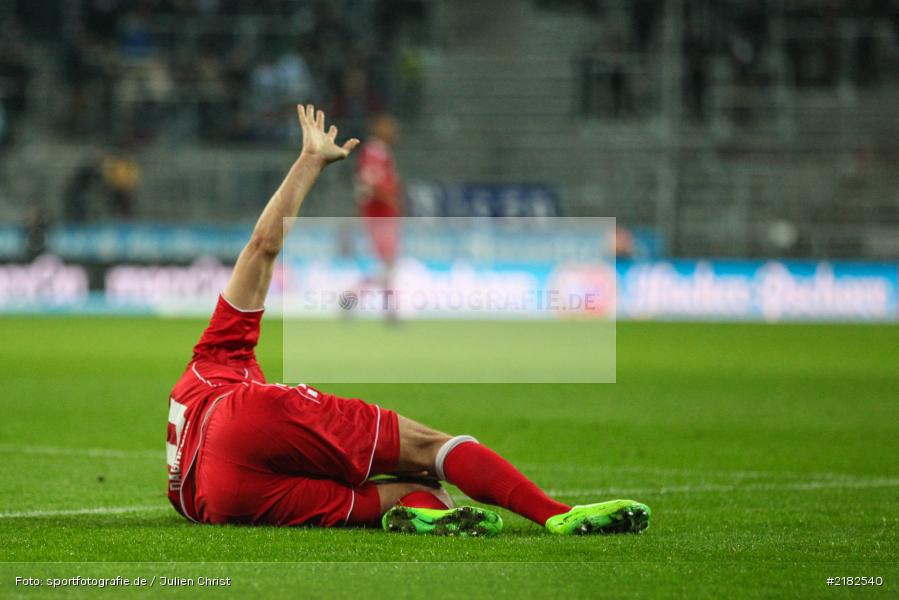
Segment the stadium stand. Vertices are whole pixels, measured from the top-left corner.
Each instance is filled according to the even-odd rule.
[[[403,0],[389,11],[378,1],[240,3],[191,0],[61,3],[49,1],[3,4],[3,149],[0,155],[0,221],[21,224],[36,204],[53,220],[84,219],[231,223],[249,220],[266,199],[292,153],[291,107],[294,100],[313,100],[330,108],[345,131],[361,132],[370,113],[388,109],[403,118],[404,134],[397,158],[407,180],[453,184],[482,181],[552,183],[557,189],[564,215],[613,215],[629,226],[655,229],[671,255],[864,257],[889,258],[899,253],[899,118],[899,8],[896,3],[804,0],[768,4],[688,0],[667,3],[664,16],[652,1],[496,2]],[[336,171],[324,177],[308,215],[347,215],[354,210],[347,174]],[[376,20],[383,35],[370,34]]]

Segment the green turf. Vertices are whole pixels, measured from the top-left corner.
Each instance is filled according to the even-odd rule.
[[[509,457],[538,482],[571,503],[631,496],[653,506],[653,527],[640,536],[563,538],[546,535],[535,525],[502,511],[507,528],[499,538],[468,540],[390,536],[375,530],[318,530],[192,526],[166,508],[163,446],[168,393],[203,325],[198,321],[120,318],[0,318],[0,596],[71,596],[72,590],[14,588],[14,577],[134,576],[232,577],[232,595],[339,597],[724,597],[845,597],[849,590],[828,588],[827,576],[882,576],[885,585],[860,591],[867,597],[895,595],[899,582],[899,328],[886,326],[619,324],[617,385],[329,385],[328,391],[362,396],[449,432],[473,434]],[[280,326],[267,320],[259,357],[272,380],[281,377]],[[124,507],[124,513],[34,515],[31,511],[79,511],[98,507]],[[157,584],[128,592],[151,597],[164,590]],[[98,590],[78,588],[84,596],[97,596]]]
[[[378,382],[427,383],[614,383],[616,379],[616,323],[600,319],[587,319],[523,321],[514,319],[488,322],[480,320],[409,321],[394,327],[385,327],[381,321],[355,319],[336,322],[329,320],[292,320],[284,322],[283,365],[285,379],[309,380],[321,383]],[[305,343],[314,338],[315,344]]]

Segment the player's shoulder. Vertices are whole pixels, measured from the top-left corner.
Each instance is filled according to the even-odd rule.
[[[212,357],[200,354],[189,363],[176,384],[173,392],[176,396],[188,399],[193,398],[202,398],[229,391],[236,385],[247,383],[255,376],[259,376],[247,366],[228,365],[216,360]]]
[[[297,395],[303,399],[318,403],[328,398],[329,396],[312,387],[305,384],[291,385],[280,383],[271,383],[254,380],[250,380],[245,393],[274,398],[282,398],[286,396]]]

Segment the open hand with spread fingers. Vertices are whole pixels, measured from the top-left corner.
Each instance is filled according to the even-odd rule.
[[[310,104],[305,106],[297,105],[298,116],[303,135],[302,153],[306,156],[320,161],[325,165],[346,158],[360,142],[357,138],[351,138],[341,145],[337,144],[336,139],[338,132],[337,128],[332,124],[326,132],[325,127],[325,116],[322,110],[316,111],[314,105]]]

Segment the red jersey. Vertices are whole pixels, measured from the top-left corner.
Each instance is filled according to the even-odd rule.
[[[219,401],[255,381],[265,383],[264,375],[256,360],[254,349],[259,337],[259,323],[264,310],[243,311],[233,306],[220,296],[209,326],[194,349],[192,359],[170,395],[166,450],[169,475],[168,496],[177,511],[195,521],[196,512],[193,506],[194,478],[193,467],[201,439],[204,419],[208,411]]]
[[[374,137],[362,145],[358,152],[358,158],[356,164],[356,177],[357,195],[361,213],[365,217],[396,217],[400,215],[400,182],[392,151],[389,145]]]
[[[246,311],[234,307],[220,295],[209,325],[194,348],[193,357],[170,395],[167,438],[168,497],[177,511],[192,521],[208,523],[248,523],[280,525],[374,523],[380,515],[380,503],[376,485],[366,481],[370,475],[393,472],[399,460],[399,431],[396,413],[356,399],[339,398],[302,384],[294,386],[266,382],[253,352],[259,337],[262,310]]]

